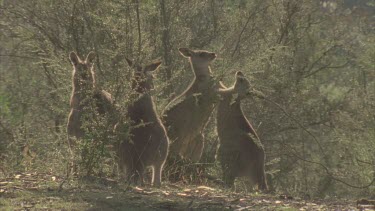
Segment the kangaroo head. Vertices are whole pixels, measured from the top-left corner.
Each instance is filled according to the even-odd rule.
[[[75,52],[71,52],[69,56],[71,62],[74,68],[73,75],[73,79],[75,86],[86,87],[86,86],[91,87],[95,87],[95,81],[94,62],[95,56],[96,56],[94,52],[89,53],[84,61],[83,62]]]
[[[153,72],[158,69],[161,63],[161,61],[157,61],[152,63],[145,66],[143,66],[136,64],[131,60],[127,58],[126,59],[127,61],[129,66],[134,69],[132,83],[132,89],[140,93],[144,93],[154,88],[153,83]]]
[[[245,97],[249,94],[250,88],[250,83],[248,79],[247,80],[245,76],[241,71],[237,71],[235,75],[235,79],[234,90],[238,95],[239,98],[241,99]]]
[[[215,60],[216,56],[216,54],[212,52],[201,50],[193,50],[186,48],[179,48],[179,51],[184,57],[189,58],[193,66],[194,71],[200,71],[197,69],[207,69],[207,68],[212,61]]]

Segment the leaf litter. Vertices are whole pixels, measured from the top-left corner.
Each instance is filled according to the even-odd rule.
[[[49,173],[18,173],[11,177],[0,179],[0,204],[7,204],[16,210],[27,210],[31,209],[42,210],[60,209],[75,210],[94,210],[98,209],[111,210],[120,210],[124,208],[142,210],[183,210],[187,209],[238,210],[353,210],[373,210],[374,206],[371,200],[354,201],[344,200],[306,200],[284,195],[235,193],[219,187],[200,186],[190,185],[165,184],[162,188],[130,186],[119,183],[112,179],[100,178],[81,183],[74,179],[68,182],[64,187],[62,191],[58,191],[60,183],[64,180],[60,176]]]

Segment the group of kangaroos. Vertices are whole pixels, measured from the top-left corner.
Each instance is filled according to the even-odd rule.
[[[170,102],[159,116],[156,111],[154,101],[150,91],[153,87],[153,74],[161,64],[161,60],[144,65],[138,64],[127,58],[126,61],[132,70],[131,89],[137,96],[136,100],[126,107],[127,118],[123,118],[130,124],[129,134],[119,141],[117,149],[118,164],[121,174],[130,181],[134,181],[143,185],[145,169],[152,167],[152,175],[151,184],[157,186],[161,185],[162,170],[167,158],[181,158],[196,162],[200,160],[204,147],[204,140],[203,131],[211,115],[216,107],[217,132],[219,139],[219,145],[217,157],[221,164],[223,174],[222,178],[227,187],[233,187],[235,179],[239,177],[247,177],[254,186],[261,190],[267,190],[267,184],[265,174],[265,153],[258,136],[241,109],[241,100],[250,95],[251,88],[250,83],[242,72],[238,71],[234,74],[235,82],[230,88],[225,87],[222,82],[215,79],[210,68],[210,63],[216,59],[216,53],[202,50],[193,50],[186,48],[179,48],[180,54],[189,60],[194,76],[193,80],[186,90]],[[94,68],[95,53],[90,52],[83,61],[75,52],[71,52],[69,56],[73,67],[73,89],[70,104],[71,110],[69,115],[67,128],[69,147],[74,148],[76,139],[83,138],[85,134],[83,116],[83,112],[88,105],[91,99],[95,100],[95,112],[100,115],[105,115],[116,110],[111,94],[97,86]],[[113,125],[116,132],[121,130],[121,122],[114,121]]]

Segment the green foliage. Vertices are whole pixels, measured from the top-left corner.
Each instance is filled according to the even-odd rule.
[[[299,0],[275,1],[217,1],[213,0],[149,1],[28,0],[10,1],[0,1],[0,109],[0,162],[6,172],[29,169],[63,172],[70,156],[66,141],[66,122],[69,110],[72,68],[68,58],[70,50],[86,56],[92,50],[96,52],[95,69],[99,86],[112,94],[121,117],[126,115],[126,106],[133,101],[130,86],[131,72],[126,63],[125,56],[139,62],[161,58],[163,62],[155,81],[155,98],[158,111],[162,111],[174,96],[178,95],[191,83],[192,74],[187,60],[177,53],[180,46],[215,51],[219,56],[212,65],[213,74],[228,86],[232,83],[234,71],[240,70],[249,77],[253,87],[283,108],[285,112],[270,102],[256,98],[250,98],[243,103],[245,114],[258,132],[267,154],[267,171],[272,172],[271,186],[277,191],[323,196],[374,195],[374,185],[362,189],[352,188],[334,179],[339,179],[353,185],[363,186],[371,182],[374,176],[375,122],[375,39],[371,25],[373,17],[367,12],[374,8],[372,0],[354,7],[346,1],[337,1],[335,8],[326,8],[317,1]],[[108,174],[112,171],[114,156],[108,145],[113,145],[118,137],[113,137],[108,118],[95,116],[89,116],[86,126],[87,136],[80,141],[78,150],[81,157],[77,158],[86,173]],[[215,121],[211,121],[206,129],[205,151],[202,168],[221,178],[214,156],[216,147]],[[124,116],[124,131],[128,130],[127,121]],[[328,168],[328,173],[319,163]]]

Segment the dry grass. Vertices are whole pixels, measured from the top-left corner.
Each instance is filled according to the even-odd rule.
[[[119,183],[114,180],[102,178],[88,178],[79,180],[75,179],[67,181],[60,190],[59,186],[64,179],[49,173],[37,173],[20,173],[0,180],[0,210],[125,210],[185,210],[190,209],[227,210],[356,210],[354,201],[320,201],[307,200],[281,195],[262,194],[254,192],[250,194],[242,193],[237,193],[217,187],[199,186],[190,186],[166,183],[161,189],[150,187],[134,187]]]

